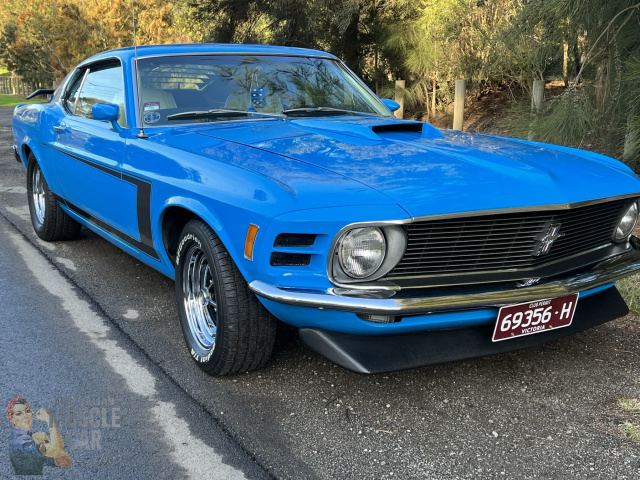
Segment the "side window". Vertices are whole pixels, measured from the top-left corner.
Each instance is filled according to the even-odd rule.
[[[121,126],[125,126],[124,111],[124,97],[123,74],[121,66],[112,64],[106,66],[91,68],[81,88],[74,113],[88,118],[92,118],[92,108],[95,103],[107,103],[119,105],[119,110],[118,122]]]
[[[69,112],[74,113],[76,101],[79,91],[80,86],[81,86],[85,71],[83,73],[78,75],[72,84],[64,98],[65,107]]]

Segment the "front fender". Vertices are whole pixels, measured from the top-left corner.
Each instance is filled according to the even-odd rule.
[[[175,274],[175,268],[164,247],[162,235],[162,224],[168,210],[173,207],[178,207],[186,210],[198,217],[211,227],[222,242],[246,280],[248,277],[249,261],[244,258],[244,243],[247,229],[250,223],[258,224],[261,229],[265,230],[271,222],[269,218],[256,216],[252,218],[249,212],[241,212],[236,209],[232,212],[226,212],[228,206],[211,199],[202,199],[205,201],[183,196],[172,196],[165,200],[161,214],[157,218],[155,226],[156,249],[162,252],[163,261],[172,267]]]

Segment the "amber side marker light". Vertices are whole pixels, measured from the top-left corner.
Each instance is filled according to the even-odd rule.
[[[244,256],[248,261],[253,261],[253,251],[254,245],[257,235],[259,228],[256,224],[250,224],[247,232],[244,249]]]

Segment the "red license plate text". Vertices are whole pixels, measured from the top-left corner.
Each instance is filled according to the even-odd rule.
[[[579,294],[559,298],[542,300],[507,306],[500,308],[493,336],[493,342],[505,340],[538,333],[568,326],[571,324],[577,304]]]

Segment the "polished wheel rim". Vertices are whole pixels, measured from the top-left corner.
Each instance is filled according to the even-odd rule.
[[[183,266],[183,287],[184,305],[190,332],[195,344],[207,353],[212,351],[215,345],[217,317],[217,305],[210,266],[205,254],[198,246],[194,245],[187,252]]]
[[[44,184],[40,168],[36,165],[33,169],[32,174],[32,195],[36,218],[39,224],[43,224],[45,215],[45,197]]]

